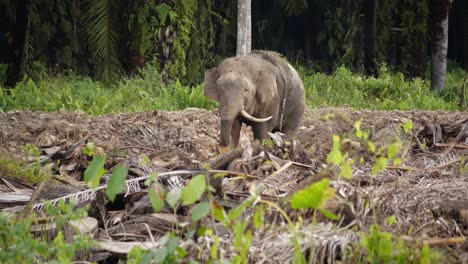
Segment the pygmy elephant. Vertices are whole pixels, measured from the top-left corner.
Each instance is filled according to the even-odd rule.
[[[221,120],[220,146],[221,152],[225,152],[231,148],[238,146],[242,122],[252,127],[255,139],[263,139],[268,137],[267,132],[273,132],[280,131],[291,136],[295,136],[302,120],[305,104],[305,94],[302,81],[295,69],[284,59],[275,52],[254,50],[250,54],[225,59],[218,67],[207,70],[204,77],[204,96],[219,102],[219,112]]]

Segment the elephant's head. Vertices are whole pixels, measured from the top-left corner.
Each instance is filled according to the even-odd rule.
[[[261,73],[254,79],[247,77],[242,72],[236,71],[231,71],[221,74],[219,68],[213,68],[205,71],[204,82],[204,95],[213,100],[219,102],[219,110],[221,121],[221,137],[220,139],[221,147],[228,147],[232,145],[231,138],[231,131],[233,123],[239,114],[254,122],[266,122],[273,117],[259,118],[255,117],[247,112],[254,112],[264,104],[272,99],[276,94],[276,87],[273,92],[272,88],[277,86],[270,87],[265,81]]]

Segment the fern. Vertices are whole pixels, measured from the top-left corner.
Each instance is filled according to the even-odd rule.
[[[117,21],[113,15],[118,13],[116,9],[119,2],[116,0],[86,0],[85,13],[86,34],[88,37],[88,42],[89,48],[92,53],[95,60],[95,66],[97,70],[97,76],[103,79],[106,84],[109,84],[118,77],[121,72],[122,67],[119,58],[119,32],[117,28]]]

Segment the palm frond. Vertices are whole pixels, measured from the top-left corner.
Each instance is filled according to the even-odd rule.
[[[307,1],[305,0],[284,0],[283,3],[283,7],[289,16],[290,15],[297,15],[303,12],[304,10],[307,6]]]
[[[122,68],[119,59],[119,33],[116,18],[112,15],[117,13],[115,9],[118,5],[118,1],[114,0],[86,0],[85,13],[86,34],[88,38],[88,43],[90,50],[93,54],[94,61],[97,72],[97,76],[103,79],[105,83],[109,84],[111,81],[116,79],[120,73]]]

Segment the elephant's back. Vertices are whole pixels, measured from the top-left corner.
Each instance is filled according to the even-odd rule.
[[[236,72],[241,73],[245,76],[250,76],[251,79],[255,79],[256,75],[261,71],[268,71],[278,75],[278,67],[266,60],[258,56],[253,56],[250,54],[242,56],[227,58],[218,66],[221,75],[225,74],[229,72]]]

